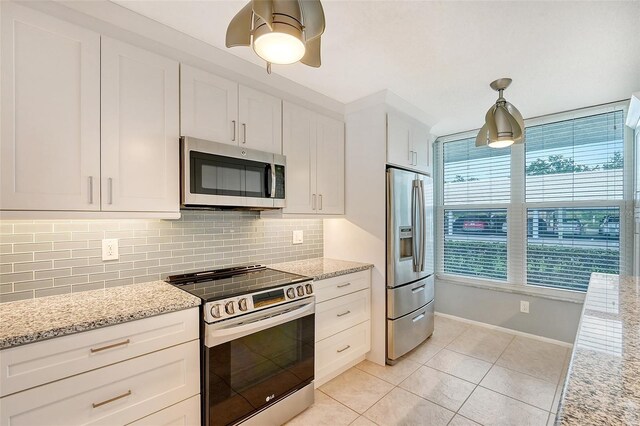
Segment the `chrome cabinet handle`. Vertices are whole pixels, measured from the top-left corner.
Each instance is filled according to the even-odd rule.
[[[319,194],[319,210],[322,210],[323,206],[322,208],[322,201],[323,200],[322,196],[323,198],[322,194]]]
[[[89,204],[93,204],[93,176],[89,176],[88,178],[89,190]]]
[[[108,178],[108,196],[109,194],[108,200],[108,204],[113,204],[113,180],[112,178]]]
[[[337,353],[340,353],[350,348],[350,345],[345,346],[344,348],[340,349],[337,350]]]
[[[342,313],[338,314],[337,313],[337,317],[341,317],[345,315],[349,314],[352,312],[349,310],[346,311]]]
[[[233,130],[232,137],[232,141],[236,141],[236,120],[232,120],[232,126]]]
[[[424,318],[425,318],[425,314],[423,313],[413,318],[412,320],[414,323]]]
[[[95,353],[110,349],[121,346],[126,345],[130,343],[130,339],[126,339],[126,340],[120,342],[105,346],[97,348],[90,348],[90,353]]]
[[[246,123],[242,123],[243,131],[243,144],[246,144],[247,136],[247,134]]]
[[[132,394],[132,390],[128,390],[128,391],[122,394],[104,401],[97,403],[92,403],[93,408],[97,408],[104,405],[129,396]]]
[[[312,210],[316,210],[316,194],[312,194]]]
[[[413,164],[414,166],[417,165],[418,161],[417,160],[417,152],[415,151],[413,151],[413,155],[416,157],[413,159]]]
[[[343,288],[351,285],[351,282],[348,282],[348,283],[337,285],[337,288]]]

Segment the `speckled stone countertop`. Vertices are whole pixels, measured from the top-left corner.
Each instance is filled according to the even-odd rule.
[[[194,307],[200,305],[200,299],[165,282],[151,282],[111,288],[4,303],[0,304],[0,350],[33,342],[112,325]]]
[[[592,275],[566,381],[556,420],[556,425],[640,425],[640,278],[594,273]]]
[[[316,280],[320,280],[357,272],[373,268],[372,264],[363,263],[323,258],[318,258],[306,260],[267,265],[271,268],[282,271],[305,276],[312,277]]]

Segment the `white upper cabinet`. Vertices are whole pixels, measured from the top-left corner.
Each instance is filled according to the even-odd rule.
[[[178,62],[103,36],[102,41],[102,94],[101,98],[102,170],[102,209],[110,211],[179,211],[179,67]]]
[[[182,64],[180,68],[180,97],[181,135],[193,137],[223,143],[238,145],[238,84],[210,73]]]
[[[287,164],[285,177],[286,199],[286,207],[282,213],[314,213],[314,201],[316,181],[316,158],[315,154],[316,136],[316,120],[313,112],[284,101],[283,106],[283,153],[286,157]]]
[[[321,115],[296,105],[284,101],[283,106],[283,154],[287,157],[286,188],[286,207],[282,212],[286,214],[344,214],[344,123],[340,121]]]
[[[282,101],[278,98],[204,71],[182,64],[180,82],[181,88],[180,100],[181,110],[181,135],[246,147],[251,149],[282,154]]]
[[[399,113],[389,112],[387,115],[387,163],[405,168],[412,169],[421,172],[430,173],[432,168],[430,154],[431,147],[429,135],[429,129],[427,126]]]
[[[321,115],[317,115],[317,138],[316,147],[317,169],[317,181],[316,185],[318,196],[318,212],[326,214],[344,214],[344,167],[345,163],[344,156],[344,123],[340,121]]]
[[[239,121],[240,125],[239,130],[240,146],[245,146],[249,148],[267,152],[282,154],[282,100],[262,92],[240,85],[239,88]]]
[[[1,20],[1,80],[0,205],[0,210],[65,210],[88,211],[99,210],[100,148],[100,38],[98,34],[13,3],[3,2]]]

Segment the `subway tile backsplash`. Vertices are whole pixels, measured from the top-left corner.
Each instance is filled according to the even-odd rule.
[[[0,302],[4,302],[164,279],[168,275],[246,263],[274,263],[323,257],[323,219],[261,219],[258,212],[212,211],[183,211],[180,220],[100,220],[0,221]],[[113,261],[102,261],[101,250],[103,238],[118,238],[120,259]],[[292,245],[292,230],[304,230],[304,243],[299,245]]]

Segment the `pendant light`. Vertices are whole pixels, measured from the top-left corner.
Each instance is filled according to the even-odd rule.
[[[319,0],[252,0],[232,19],[227,29],[226,38],[226,44],[228,48],[238,46],[251,46],[256,54],[267,62],[267,72],[271,73],[271,64],[291,64],[299,61],[308,66],[317,67],[321,66],[320,51],[320,37],[323,33],[325,28],[325,21],[323,9]]]
[[[521,113],[511,104],[504,99],[503,92],[513,81],[509,78],[502,78],[492,82],[490,86],[493,90],[498,91],[499,96],[495,104],[487,112],[485,118],[485,123],[480,130],[476,139],[476,146],[488,146],[494,148],[502,148],[507,147],[515,143],[518,144],[524,142],[524,122]]]

